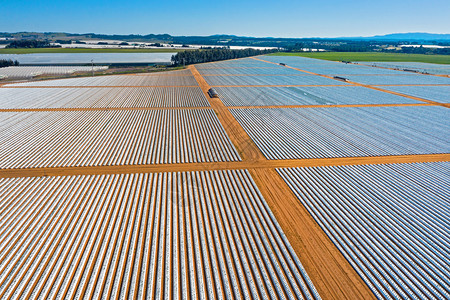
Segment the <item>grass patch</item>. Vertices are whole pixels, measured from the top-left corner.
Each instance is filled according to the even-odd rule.
[[[278,53],[270,54],[268,55],[281,56],[298,56],[312,58],[335,61],[353,61],[384,62],[418,62],[442,64],[450,64],[450,55],[434,55],[416,54],[394,53],[366,52],[304,52],[292,53],[280,52]]]
[[[82,48],[15,48],[4,48],[0,50],[0,54],[21,54],[44,53],[166,53],[173,52],[171,53],[187,50],[189,49],[186,49],[181,50],[179,49],[164,48],[158,49],[138,49],[140,48],[132,49],[119,48],[115,49],[104,49]]]

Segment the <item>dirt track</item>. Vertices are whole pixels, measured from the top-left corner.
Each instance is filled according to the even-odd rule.
[[[356,157],[334,158],[308,159],[278,160],[268,160],[264,158],[257,160],[244,159],[243,161],[231,162],[186,163],[174,164],[123,165],[111,166],[60,167],[46,168],[0,169],[0,178],[25,177],[51,176],[90,175],[113,174],[150,173],[213,170],[250,169],[267,169],[297,167],[311,167],[328,166],[351,165],[383,164],[396,163],[432,162],[443,161],[450,161],[450,154],[425,154],[423,155],[378,156],[374,157]]]
[[[80,107],[78,108],[27,108],[5,109],[0,109],[0,112],[32,112],[55,111],[111,111],[134,110],[180,110],[201,109],[209,109],[212,107],[113,107],[109,108],[105,107],[90,107],[92,108],[86,107]]]

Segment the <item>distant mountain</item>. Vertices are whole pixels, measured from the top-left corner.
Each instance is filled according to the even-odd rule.
[[[342,39],[357,40],[375,40],[396,41],[431,41],[446,40],[446,41],[450,40],[450,34],[439,34],[427,33],[415,32],[413,33],[396,33],[383,35],[379,35],[367,37],[347,37]]]
[[[86,33],[82,34],[58,32],[20,32],[14,33],[0,32],[0,44],[4,44],[9,43],[9,39],[14,39],[18,40],[27,39],[43,40],[51,42],[93,40],[116,40],[131,42],[165,43],[170,44],[205,45],[247,46],[256,47],[279,47],[287,49],[294,47],[301,48],[318,48],[333,51],[371,51],[375,49],[379,50],[379,44],[414,43],[437,43],[450,46],[450,34],[414,33],[398,33],[365,37],[313,38],[254,37],[219,34],[208,36],[174,36],[167,34],[149,34],[145,35],[133,34],[127,35]]]

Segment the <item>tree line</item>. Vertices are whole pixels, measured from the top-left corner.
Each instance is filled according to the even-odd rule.
[[[7,44],[6,48],[55,48],[62,47],[59,45],[51,45],[50,42],[46,41],[34,40],[18,40],[11,42],[8,46]]]
[[[14,61],[10,59],[9,60],[3,59],[1,60],[0,61],[0,68],[2,68],[12,66],[19,66],[19,62],[16,60]]]
[[[246,57],[260,55],[279,51],[277,49],[259,50],[249,48],[247,49],[237,50],[225,48],[212,48],[210,49],[192,50],[179,52],[175,55],[172,56],[171,60],[174,65],[192,64],[210,62],[222,60],[241,58]]]
[[[403,47],[401,48],[401,52],[411,54],[431,54],[446,55],[450,55],[450,48],[430,48],[421,46],[419,47]]]

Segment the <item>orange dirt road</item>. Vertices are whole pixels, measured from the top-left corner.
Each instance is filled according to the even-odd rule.
[[[330,158],[304,159],[284,160],[269,160],[265,159],[253,161],[247,160],[232,162],[206,162],[200,163],[162,164],[102,166],[66,167],[7,169],[0,169],[0,178],[25,177],[53,176],[89,175],[112,174],[151,173],[172,172],[184,172],[193,171],[216,170],[249,169],[257,169],[303,167],[338,166],[343,165],[391,164],[396,163],[434,162],[443,161],[450,161],[450,154],[423,154],[421,155],[381,156]]]

